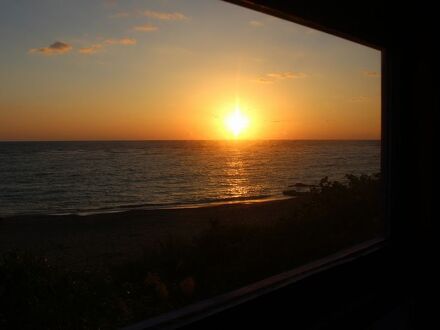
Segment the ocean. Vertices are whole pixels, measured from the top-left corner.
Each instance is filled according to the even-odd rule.
[[[326,175],[333,180],[344,180],[345,174],[372,174],[380,171],[380,141],[299,141],[273,140],[269,141],[161,141],[39,142],[0,142],[0,217],[29,214],[83,214],[120,211],[140,208],[151,209],[200,206],[212,203],[230,203],[240,201],[258,201],[283,197],[282,192],[295,183],[316,184]]]

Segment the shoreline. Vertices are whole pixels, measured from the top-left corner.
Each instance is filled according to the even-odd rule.
[[[156,249],[162,244],[175,240],[190,241],[214,225],[221,225],[244,224],[254,226],[264,226],[288,216],[300,199],[294,198],[284,198],[275,200],[252,202],[241,202],[190,208],[158,209],[149,210],[137,209],[114,213],[104,213],[85,215],[25,215],[3,218],[0,222],[0,255],[10,251],[29,251],[40,254],[57,263],[70,266],[97,266],[111,264],[117,264],[141,257],[146,250]]]
[[[103,214],[120,213],[135,211],[143,211],[166,210],[195,209],[229,205],[263,203],[294,198],[293,196],[277,195],[273,196],[252,197],[248,199],[246,198],[248,197],[226,200],[221,200],[206,202],[184,203],[157,204],[157,205],[148,204],[139,206],[133,205],[121,206],[109,209],[108,212],[102,209],[81,211],[74,213],[47,214],[56,216],[69,215],[86,216]]]
[[[0,214],[0,221],[13,218],[30,217],[75,216],[83,217],[93,215],[123,213],[135,211],[173,210],[184,209],[194,209],[211,207],[216,206],[243,204],[251,204],[268,202],[295,198],[295,196],[284,194],[284,191],[282,194],[272,195],[250,196],[236,197],[220,199],[210,201],[186,202],[181,203],[145,204],[122,205],[111,207],[100,207],[102,208],[80,210],[68,212],[32,213]]]

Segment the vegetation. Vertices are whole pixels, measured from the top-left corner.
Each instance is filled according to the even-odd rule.
[[[299,197],[288,218],[276,219],[267,224],[258,226],[242,225],[223,225],[219,222],[212,221],[210,229],[189,243],[175,239],[163,243],[158,251],[145,251],[144,259],[104,270],[76,272],[70,271],[59,266],[54,267],[43,257],[23,252],[13,252],[3,255],[0,261],[0,328],[35,329],[99,329],[114,328],[132,323],[250,283],[310,261],[375,236],[383,230],[380,218],[380,175],[366,176],[348,175],[346,184],[324,178],[310,193]]]

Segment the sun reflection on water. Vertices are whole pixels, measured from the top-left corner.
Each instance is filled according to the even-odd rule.
[[[231,155],[231,158],[226,162],[224,172],[226,180],[227,186],[228,184],[227,193],[228,197],[239,197],[248,195],[249,191],[250,185],[247,173],[245,161],[243,159],[241,151],[237,147]]]

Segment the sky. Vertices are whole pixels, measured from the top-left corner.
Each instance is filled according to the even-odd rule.
[[[380,79],[381,57],[380,51],[293,23],[217,0],[0,0],[0,39],[2,43],[0,57],[0,141],[19,140],[61,140],[238,139],[380,139],[381,85]],[[227,123],[232,113],[239,111],[246,120],[246,128],[234,135]]]

